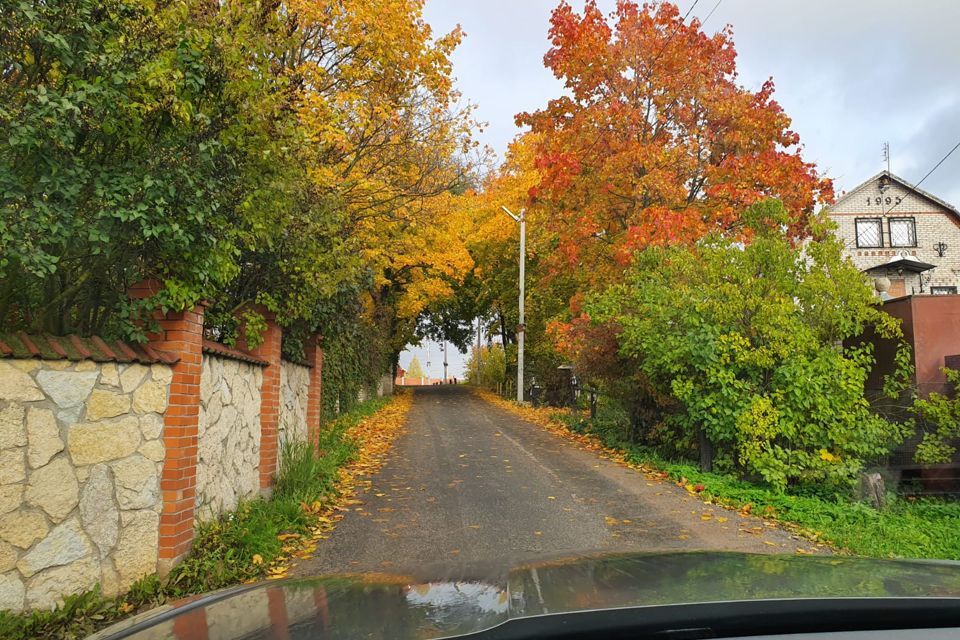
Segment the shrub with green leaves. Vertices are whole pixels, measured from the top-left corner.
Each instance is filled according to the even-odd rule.
[[[960,383],[960,371],[947,368],[943,369],[948,382],[954,389],[953,397],[934,392],[930,393],[926,398],[917,398],[910,409],[917,417],[919,426],[923,434],[916,452],[916,461],[926,464],[937,464],[950,462],[957,451],[957,442],[960,438],[960,400],[956,396],[955,390]]]
[[[124,287],[147,275],[167,281],[160,303],[175,307],[187,304],[234,275],[232,234],[226,228],[242,172],[237,145],[229,139],[242,118],[238,113],[246,89],[233,83],[223,47],[213,39],[207,23],[184,2],[156,8],[124,0],[68,2],[16,2],[2,11],[0,54],[4,61],[4,81],[0,86],[0,284],[0,321],[60,333],[71,330],[101,331],[123,315]],[[29,309],[28,318],[15,315]]]
[[[777,201],[756,204],[745,214],[750,240],[744,243],[721,235],[708,236],[694,246],[653,247],[638,253],[625,281],[590,300],[585,309],[594,323],[617,327],[619,356],[634,364],[638,378],[661,395],[673,399],[664,418],[687,434],[701,434],[715,449],[717,467],[758,478],[781,490],[791,483],[845,483],[869,461],[879,459],[904,438],[906,427],[875,414],[864,394],[864,385],[874,361],[871,345],[844,346],[844,340],[858,336],[870,325],[883,337],[900,337],[899,322],[879,310],[861,273],[842,257],[842,244],[825,228],[814,228],[814,238],[803,244],[785,234],[786,213]],[[906,372],[901,370],[895,378],[904,383]],[[897,385],[887,385],[892,394],[898,391]]]

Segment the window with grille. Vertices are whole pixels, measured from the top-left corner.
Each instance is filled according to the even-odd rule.
[[[933,286],[931,289],[931,293],[934,295],[948,295],[957,294],[957,286]]]
[[[856,243],[858,248],[875,248],[883,246],[882,235],[882,223],[880,218],[862,218],[855,221],[856,227]]]
[[[914,218],[890,218],[889,223],[890,243],[892,247],[913,247],[917,246],[916,237],[916,230]]]

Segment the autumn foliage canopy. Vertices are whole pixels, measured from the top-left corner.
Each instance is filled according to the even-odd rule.
[[[710,36],[696,20],[685,23],[676,6],[668,2],[640,5],[628,0],[620,0],[608,19],[591,0],[580,14],[564,1],[552,13],[549,35],[552,45],[543,62],[564,84],[567,92],[536,112],[518,114],[517,123],[528,126],[540,139],[534,163],[542,178],[528,195],[548,212],[545,225],[558,239],[558,268],[582,265],[586,273],[603,278],[625,266],[636,248],[690,241],[716,230],[742,232],[739,215],[749,205],[767,196],[781,199],[790,213],[793,228],[801,234],[816,204],[831,199],[832,188],[800,154],[798,135],[790,130],[790,120],[775,100],[772,79],[755,91],[738,86],[732,33],[729,26]]]
[[[836,340],[854,335],[877,317],[859,272],[844,263],[818,208],[833,201],[832,183],[803,158],[800,139],[775,97],[772,78],[753,88],[740,85],[731,27],[709,33],[669,2],[646,3],[619,0],[607,16],[590,0],[578,12],[564,0],[551,14],[545,66],[564,84],[564,92],[539,109],[517,115],[517,124],[528,129],[511,144],[506,161],[475,200],[474,228],[483,232],[468,243],[495,317],[491,329],[513,327],[516,310],[516,227],[499,210],[500,203],[527,210],[528,372],[542,385],[563,384],[557,365],[572,363],[586,384],[617,400],[630,415],[631,435],[656,446],[668,441],[680,455],[711,446],[718,466],[760,476],[777,486],[810,479],[844,481],[870,456],[878,455],[900,437],[899,427],[873,415],[861,391],[873,355],[840,347]],[[796,389],[802,400],[831,407],[823,421],[797,410],[775,385]],[[847,394],[817,392],[812,372],[817,366]],[[799,331],[804,322],[829,324],[825,331]],[[844,440],[851,423],[861,424],[861,438]],[[739,361],[723,350],[729,342],[746,354]],[[511,363],[511,332],[501,329]],[[762,422],[751,408],[770,407]],[[704,314],[705,299],[720,312]],[[767,428],[758,444],[757,425]]]

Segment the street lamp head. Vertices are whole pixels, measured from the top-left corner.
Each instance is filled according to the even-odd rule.
[[[514,221],[518,222],[520,221],[520,217],[512,213],[506,206],[502,205],[501,204],[501,209],[511,217]]]

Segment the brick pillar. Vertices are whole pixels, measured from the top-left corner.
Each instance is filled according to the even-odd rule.
[[[261,429],[260,458],[259,470],[261,494],[268,498],[272,491],[273,479],[278,467],[280,386],[281,374],[281,352],[282,330],[276,322],[276,315],[260,304],[247,307],[265,318],[266,325],[261,344],[255,349],[244,348],[247,352],[269,363],[263,370],[260,417]],[[245,347],[242,340],[238,340],[238,346]]]
[[[309,442],[316,445],[318,441],[322,418],[322,383],[323,353],[320,337],[315,335],[308,338],[305,348],[307,363],[311,366],[308,393],[306,418],[307,422],[307,437]]]
[[[167,407],[163,417],[163,440],[166,452],[160,484],[163,505],[160,519],[158,572],[165,575],[189,551],[193,540],[196,491],[196,472],[198,460],[198,432],[204,307],[202,303],[190,310],[180,312],[156,313],[155,318],[159,324],[159,332],[150,334],[150,346],[178,356],[179,360],[174,366]],[[129,294],[131,298],[144,298],[153,295],[158,289],[156,281],[146,281],[131,288]]]

